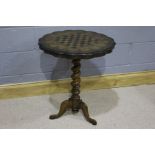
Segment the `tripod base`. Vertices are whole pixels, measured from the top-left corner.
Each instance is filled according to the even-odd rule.
[[[72,80],[72,83],[71,81],[72,88],[71,93],[72,93],[71,97],[67,100],[63,101],[60,107],[60,109],[58,113],[54,115],[52,115],[51,114],[50,119],[54,119],[58,118],[63,115],[66,111],[66,110],[71,109],[72,109],[72,112],[75,113],[79,111],[81,109],[87,121],[93,124],[94,125],[98,124],[97,123],[95,119],[90,118],[87,105],[80,99],[80,65],[81,67],[80,63],[80,59],[74,59],[73,61],[72,59],[73,67],[71,69],[73,72],[71,76]]]
[[[90,118],[87,105],[82,101],[80,100],[77,105],[78,105],[78,108],[75,109],[73,101],[69,99],[70,100],[66,100],[61,103],[60,109],[58,113],[50,116],[49,118],[52,119],[56,119],[62,116],[67,110],[72,109],[72,112],[75,113],[79,111],[79,109],[81,109],[87,121],[94,125],[98,125],[97,124],[96,120],[95,120],[91,118]]]

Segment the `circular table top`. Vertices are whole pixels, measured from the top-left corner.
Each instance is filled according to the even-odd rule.
[[[66,30],[64,31],[59,31],[44,35],[43,37],[39,39],[39,46],[44,52],[52,55],[57,57],[61,57],[73,59],[87,59],[102,56],[111,52],[115,45],[115,43],[113,39],[103,34],[98,33],[89,31],[79,30]]]

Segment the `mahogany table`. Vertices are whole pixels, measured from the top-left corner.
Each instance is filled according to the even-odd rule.
[[[115,45],[115,43],[113,39],[103,34],[98,33],[89,31],[79,30],[66,30],[64,31],[59,31],[44,35],[43,37],[39,39],[39,46],[44,52],[52,55],[56,57],[60,57],[64,58],[71,59],[73,64],[72,71],[73,72],[71,76],[72,80],[71,85],[72,85],[71,96],[68,100],[63,101],[60,107],[60,109],[58,113],[50,116],[49,119],[54,119],[58,118],[63,115],[66,111],[66,110],[71,109],[73,113],[77,112],[81,109],[87,121],[95,125],[97,124],[96,120],[90,118],[87,105],[84,103],[80,97],[80,66],[81,68],[80,61],[82,59],[88,59],[103,56],[109,53],[111,53]]]

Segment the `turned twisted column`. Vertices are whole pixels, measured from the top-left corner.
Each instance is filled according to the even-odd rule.
[[[71,77],[73,81],[71,82],[72,88],[71,92],[72,94],[70,99],[69,100],[71,101],[72,105],[72,111],[74,112],[78,112],[81,107],[81,102],[80,97],[79,93],[80,95],[80,69],[81,65],[80,63],[80,59],[74,59],[72,60],[73,66],[71,69],[73,73],[72,73]]]

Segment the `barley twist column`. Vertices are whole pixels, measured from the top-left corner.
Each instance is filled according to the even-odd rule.
[[[69,100],[71,101],[72,105],[72,111],[74,112],[78,112],[81,107],[81,101],[79,93],[80,95],[80,69],[81,65],[80,63],[80,59],[74,59],[72,60],[73,66],[71,69],[73,73],[72,73],[71,77],[73,81],[71,82],[72,88],[71,92],[72,94],[70,99]]]

